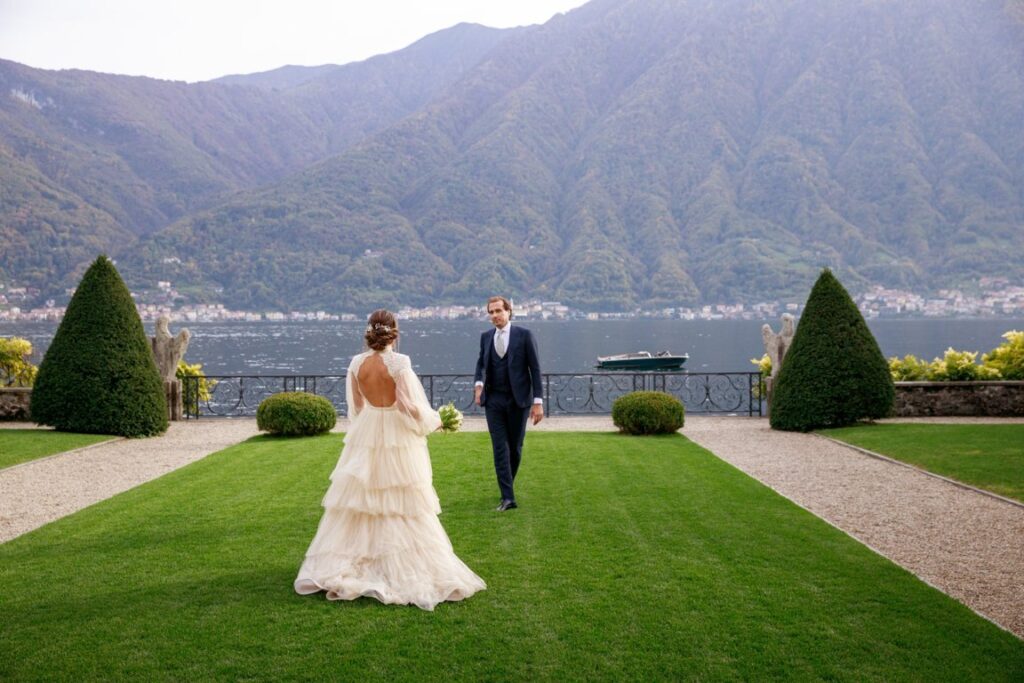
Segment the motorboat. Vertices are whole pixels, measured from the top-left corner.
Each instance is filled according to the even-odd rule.
[[[688,354],[675,355],[668,351],[664,351],[653,354],[647,351],[634,352],[607,356],[598,356],[597,361],[598,369],[621,370],[679,370],[688,359]]]

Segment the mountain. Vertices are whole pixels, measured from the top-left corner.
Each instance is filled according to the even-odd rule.
[[[328,73],[345,67],[331,64],[312,67],[292,65],[283,66],[269,71],[245,74],[233,74],[213,79],[207,82],[220,84],[249,86],[271,90],[285,90],[319,78]]]
[[[185,83],[75,71],[43,71],[0,59],[0,180],[0,277],[41,289],[45,297],[72,283],[98,252],[126,253],[140,237],[239,191],[272,183],[331,155],[410,114],[472,66],[505,37],[516,32],[462,25],[426,37],[403,51],[327,70],[310,69],[302,78],[292,75],[292,89],[276,89],[227,83]]]
[[[426,38],[405,51],[346,66],[190,85],[71,72],[42,72],[0,62],[0,154],[14,183],[0,191],[0,262],[5,277],[52,285],[69,280],[88,249],[110,244],[132,286],[141,290],[166,279],[191,296],[247,308],[356,310],[400,303],[476,302],[496,291],[604,309],[803,297],[822,266],[830,266],[853,291],[871,283],[929,289],[963,284],[985,275],[1024,278],[1024,11],[1020,0],[594,0],[543,25],[503,33],[466,24]]]
[[[134,242],[136,236],[115,221],[111,215],[90,205],[75,194],[69,192],[0,145],[0,282],[24,283],[45,288],[46,295],[59,293],[58,288],[47,286],[56,279],[75,270],[99,253],[112,250],[118,244]]]
[[[463,74],[479,63],[484,56],[499,43],[525,29],[495,29],[475,24],[463,23],[427,36],[399,51],[373,57],[364,61],[341,66],[297,67],[291,66],[257,74],[224,77],[213,82],[252,86],[283,93],[287,100],[309,116],[325,139],[327,152],[337,153],[381,130],[424,106]]]
[[[127,257],[136,284],[159,278],[222,293],[225,302],[242,307],[317,307],[348,310],[399,303],[475,302],[491,292],[548,297],[593,309],[803,297],[822,266],[829,266],[853,289],[871,283],[929,288],[961,284],[986,274],[1024,278],[1024,20],[1019,1],[988,0],[595,0],[581,8],[508,38],[425,107],[348,150],[274,184],[189,216],[150,237]]]

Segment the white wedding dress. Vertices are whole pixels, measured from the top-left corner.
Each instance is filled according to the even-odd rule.
[[[440,602],[462,600],[487,587],[484,582],[455,555],[452,545],[439,520],[440,504],[432,483],[432,471],[426,436],[438,428],[442,421],[428,403],[421,383],[413,370],[408,356],[392,352],[390,347],[379,354],[396,386],[396,403],[387,407],[376,407],[368,402],[359,387],[358,372],[364,360],[377,351],[368,351],[355,357],[348,368],[346,386],[350,423],[340,457],[322,502],[324,513],[293,586],[300,595],[324,591],[330,600],[352,600],[366,595],[388,604],[411,604],[430,611]]]

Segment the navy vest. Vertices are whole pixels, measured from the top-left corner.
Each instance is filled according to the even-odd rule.
[[[507,351],[504,358],[499,358],[496,351],[492,347],[489,359],[486,382],[486,390],[491,393],[505,393],[512,394],[512,388],[508,368],[509,364],[508,361],[509,355]]]

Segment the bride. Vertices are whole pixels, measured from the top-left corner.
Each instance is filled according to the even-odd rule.
[[[438,497],[432,485],[432,470],[425,436],[441,427],[437,412],[431,408],[408,357],[391,350],[399,332],[396,320],[390,311],[377,310],[369,318],[365,336],[369,350],[354,357],[348,369],[346,383],[350,423],[341,455],[322,503],[324,513],[294,584],[297,593],[306,595],[323,590],[330,600],[350,600],[367,595],[387,604],[411,604],[429,611],[439,602],[461,600],[486,587],[484,582],[456,556],[437,515],[441,512]]]

